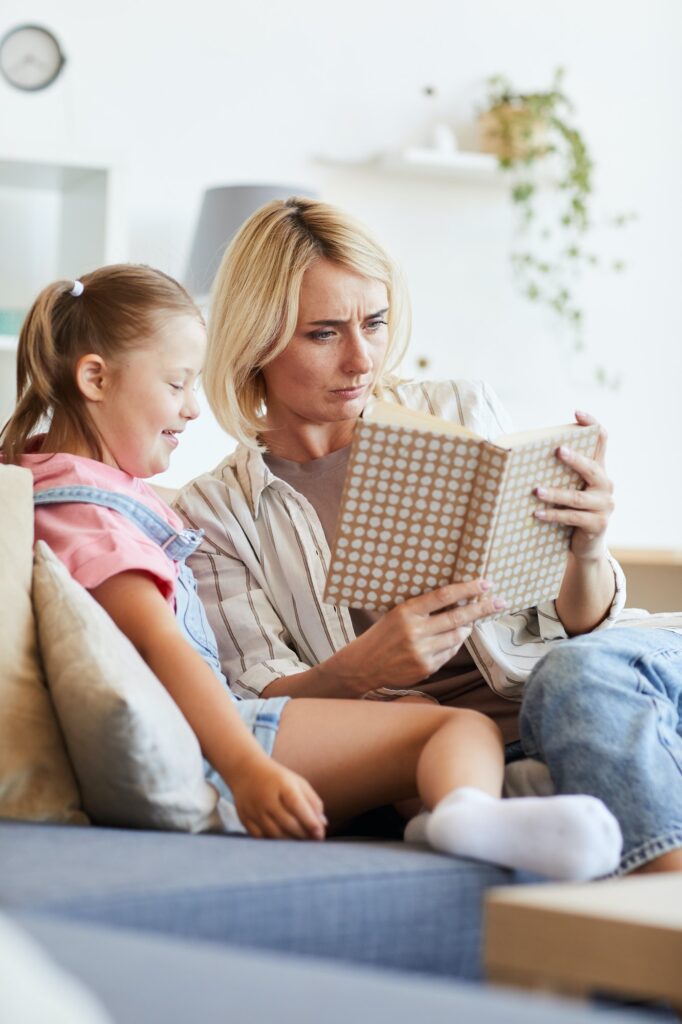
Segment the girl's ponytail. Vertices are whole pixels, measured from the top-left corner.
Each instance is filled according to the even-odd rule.
[[[0,449],[7,463],[17,463],[26,449],[30,437],[43,421],[47,420],[54,406],[55,394],[55,379],[59,363],[55,340],[56,307],[68,299],[73,282],[59,281],[46,287],[39,295],[28,314],[20,331],[17,354],[17,404],[14,412],[0,433]]]

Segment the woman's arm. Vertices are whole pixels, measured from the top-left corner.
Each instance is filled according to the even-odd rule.
[[[471,582],[451,584],[407,600],[389,611],[363,634],[338,651],[330,658],[306,672],[287,676],[269,685],[263,692],[268,695],[360,697],[379,687],[410,688],[428,677],[453,657],[461,647],[477,619],[499,612],[505,606],[492,595],[486,581],[476,580]]]
[[[178,627],[174,615],[153,581],[144,572],[128,571],[112,577],[91,592],[135,647],[178,705],[197,737],[204,754],[232,790],[240,819],[251,834],[258,836],[323,838],[325,825],[321,801],[306,781],[268,758],[241,720],[232,699],[211,669],[185,639]]]
[[[330,611],[326,638],[314,652],[304,645],[315,643],[301,631],[296,645],[265,590],[280,582],[282,602],[294,601],[290,580],[305,572],[304,563],[262,562],[262,551],[256,556],[257,540],[252,521],[243,525],[226,506],[226,497],[222,488],[209,507],[208,500],[186,507],[191,494],[175,507],[191,527],[205,530],[204,541],[190,561],[211,626],[218,640],[222,667],[235,692],[251,697],[300,696],[323,698],[360,698],[377,687],[414,687],[453,656],[461,646],[475,620],[499,610],[481,582],[454,585],[411,599],[386,614],[362,636],[345,643],[338,622],[340,610]],[[431,615],[460,601],[476,601],[441,615]],[[265,584],[269,573],[282,573],[282,580]],[[338,634],[332,641],[334,625]]]
[[[608,615],[615,594],[615,577],[607,556],[606,531],[613,508],[613,486],[605,470],[606,431],[601,428],[594,459],[589,459],[562,447],[557,454],[559,458],[578,472],[585,482],[584,490],[561,488],[536,488],[536,495],[543,503],[559,505],[559,508],[544,507],[536,511],[536,516],[547,521],[559,522],[574,527],[569,556],[559,596],[556,601],[557,612],[567,633],[573,635],[589,632],[601,623]],[[576,419],[579,424],[586,425],[595,423],[594,417],[576,411]]]

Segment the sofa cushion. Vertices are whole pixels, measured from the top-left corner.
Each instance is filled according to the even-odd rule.
[[[81,789],[83,804],[93,821],[104,824],[195,831],[218,830],[239,824],[233,807],[204,778],[203,760],[198,741],[177,705],[132,645],[98,603],[72,576],[43,541],[36,545],[33,591],[40,646],[53,701]]]
[[[38,651],[31,599],[33,527],[32,476],[29,470],[0,464],[0,817],[82,823],[88,821],[80,808],[79,793],[48,691],[44,684]]]
[[[85,829],[0,822],[3,870],[0,876],[0,901],[9,907],[46,912],[68,918],[258,948],[468,978],[480,976],[480,934],[483,897],[488,886],[511,884],[529,877],[400,842],[328,840],[323,843],[261,840],[220,835],[194,835],[97,828]]]
[[[420,1019],[435,1024],[604,1024],[610,1021],[653,1021],[650,1015],[628,1013],[615,1017],[569,1000],[439,979],[401,975],[397,973],[273,955],[114,930],[98,926],[77,924],[31,915],[20,915],[19,922],[60,964],[90,987],[119,1024],[148,1024],[152,1021],[181,1024],[197,1019],[203,1024],[320,1024],[346,1024],[353,1020],[387,1024],[413,1024]]]

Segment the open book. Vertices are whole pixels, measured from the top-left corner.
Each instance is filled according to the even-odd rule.
[[[582,478],[558,459],[555,452],[562,443],[591,458],[595,452],[599,426],[566,425],[501,436],[492,442],[455,423],[389,403],[375,401],[368,405],[354,432],[325,591],[326,602],[383,611],[405,599],[446,584],[482,577],[494,583],[495,595],[507,601],[506,612],[527,608],[558,596],[569,548],[571,528],[537,519],[532,513],[542,505],[532,492],[536,486],[582,488]]]

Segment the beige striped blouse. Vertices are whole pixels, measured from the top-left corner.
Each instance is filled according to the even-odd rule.
[[[234,691],[245,698],[259,696],[269,683],[286,675],[300,673],[330,657],[355,637],[347,608],[324,603],[322,598],[330,552],[319,518],[307,499],[270,471],[259,452],[240,446],[213,471],[186,485],[174,505],[188,525],[205,530],[203,543],[190,561],[210,621],[219,644],[222,667]],[[553,602],[476,626],[466,644],[475,663],[490,686],[502,696],[519,700],[528,674],[550,645],[567,637]],[[381,397],[457,421],[490,439],[510,429],[507,417],[494,393],[481,381],[451,381],[443,382],[411,382],[389,389]],[[615,596],[609,613],[599,630],[617,624],[633,624],[643,617],[623,615],[625,580],[619,565],[611,558],[615,581]],[[369,696],[391,699],[399,691],[379,690]],[[641,624],[657,626],[659,617],[654,616]]]

